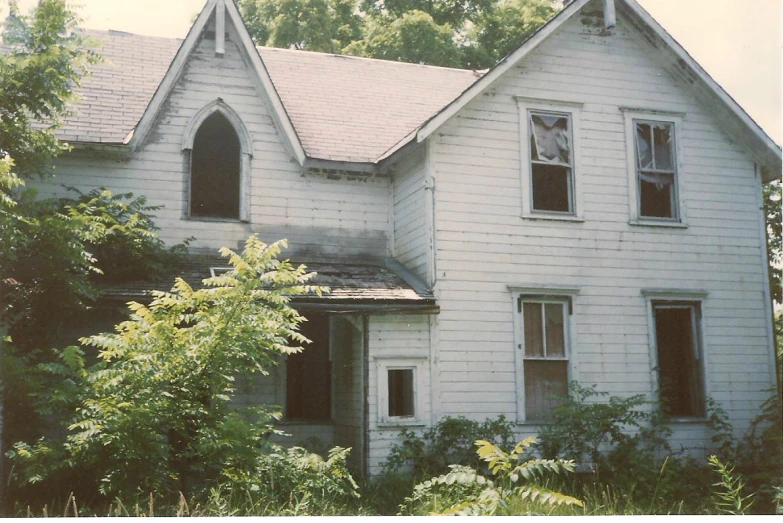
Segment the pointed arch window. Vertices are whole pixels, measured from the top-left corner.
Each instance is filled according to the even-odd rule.
[[[251,142],[245,126],[234,111],[222,101],[218,99],[200,111],[192,120],[186,131],[183,149],[189,153],[188,199],[186,213],[189,218],[208,219],[248,220],[249,178],[249,169],[251,153]]]

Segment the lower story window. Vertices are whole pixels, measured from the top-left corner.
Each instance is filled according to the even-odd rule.
[[[653,309],[657,355],[658,382],[662,407],[665,413],[671,416],[696,417],[704,416],[705,410],[702,357],[701,352],[699,319],[700,313],[699,304],[676,302],[653,302]]]
[[[425,359],[400,359],[391,358],[377,360],[378,382],[378,411],[380,424],[418,424],[422,418],[422,407],[423,393],[421,385],[423,377]]]
[[[518,298],[518,311],[521,315],[522,342],[518,348],[522,355],[524,391],[524,403],[523,420],[541,420],[556,407],[568,392],[568,373],[569,361],[567,320],[568,310],[568,300],[529,298],[525,296]]]

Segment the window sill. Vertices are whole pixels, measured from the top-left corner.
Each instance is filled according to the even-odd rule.
[[[645,220],[642,219],[638,220],[634,220],[628,221],[629,225],[635,226],[652,227],[672,228],[683,229],[687,229],[688,225],[681,222],[669,222],[663,221]]]
[[[701,424],[708,423],[709,419],[705,417],[697,416],[691,417],[675,417],[669,418],[666,422],[666,424],[678,425],[683,424]]]
[[[426,425],[423,421],[416,419],[410,420],[391,420],[377,423],[378,428],[384,428],[407,427],[423,427]]]
[[[250,222],[248,220],[244,220],[232,218],[205,217],[195,216],[189,216],[185,218],[188,221],[200,222],[217,223],[239,223],[241,224]]]
[[[287,419],[282,419],[275,422],[275,425],[292,425],[299,426],[308,425],[312,426],[317,425],[324,425],[322,426],[334,425],[334,420],[317,420]]]
[[[525,214],[527,215],[522,215],[522,219],[529,220],[536,220],[559,221],[574,222],[578,223],[582,223],[586,220],[578,216],[569,215],[529,214]]]
[[[516,425],[520,427],[540,427],[552,424],[552,421],[546,420],[542,420],[517,420]]]

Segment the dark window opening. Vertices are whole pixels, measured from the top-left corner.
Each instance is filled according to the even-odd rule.
[[[539,211],[571,212],[569,184],[570,174],[570,169],[566,167],[540,164],[533,164],[532,169],[532,179],[533,209]]]
[[[191,156],[191,190],[190,215],[196,217],[207,217],[240,219],[240,177],[241,149],[238,136],[233,126],[221,113],[217,112],[209,116],[201,125],[195,136]]]
[[[698,322],[696,306],[690,305],[676,306],[670,305],[657,305],[654,309],[657,347],[660,394],[663,411],[670,416],[704,416],[704,407],[701,355],[697,332]]]
[[[674,217],[674,208],[672,182],[655,184],[640,180],[640,197],[641,215],[645,217],[651,217],[670,218]]]
[[[388,369],[389,404],[388,407],[390,417],[410,417],[415,416],[414,397],[414,369]]]
[[[301,333],[313,342],[304,346],[304,352],[288,356],[286,367],[286,418],[292,420],[326,421],[331,419],[331,363],[329,357],[329,320],[327,315],[308,315],[308,321],[301,324]]]

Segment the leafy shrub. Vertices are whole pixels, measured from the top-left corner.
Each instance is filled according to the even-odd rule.
[[[420,435],[410,430],[403,430],[399,435],[404,438],[403,443],[393,446],[384,465],[384,474],[393,474],[404,470],[407,465],[412,465],[414,477],[421,478],[436,475],[448,470],[449,465],[456,464],[479,468],[482,463],[473,448],[475,440],[485,440],[507,447],[512,446],[514,439],[513,424],[502,415],[495,419],[488,419],[481,423],[461,417],[446,417]]]
[[[241,256],[225,248],[221,251],[232,266],[231,272],[205,280],[206,288],[195,290],[179,278],[170,293],[157,292],[149,307],[133,302],[131,319],[117,327],[117,332],[83,339],[82,343],[100,348],[99,363],[86,368],[82,348],[72,346],[60,352],[60,362],[39,365],[38,371],[60,385],[40,400],[43,412],[68,412],[65,438],[40,439],[35,445],[19,442],[10,451],[19,483],[34,483],[57,478],[50,486],[54,492],[60,484],[98,490],[105,496],[132,496],[154,492],[170,498],[213,487],[225,471],[253,470],[268,448],[267,438],[273,431],[271,424],[275,414],[267,409],[240,409],[231,407],[236,375],[267,374],[279,355],[298,352],[307,341],[296,329],[302,318],[289,304],[291,295],[322,291],[307,284],[313,275],[276,258],[285,242],[267,245],[251,235]],[[74,482],[73,477],[86,477],[92,481]]]
[[[573,461],[529,459],[529,449],[535,439],[529,438],[517,444],[509,454],[489,442],[480,440],[475,442],[478,448],[477,456],[488,465],[491,478],[486,477],[470,467],[459,465],[450,465],[450,472],[416,485],[413,493],[401,506],[401,513],[413,515],[432,514],[481,515],[508,515],[531,512],[544,506],[567,505],[584,505],[577,499],[539,486],[535,483],[545,479],[550,475],[574,471]]]
[[[203,507],[197,514],[207,516],[246,515],[333,515],[350,513],[358,511],[359,488],[347,468],[346,460],[350,450],[339,447],[331,448],[326,459],[301,447],[284,448],[274,445],[270,452],[258,456],[254,467],[243,467],[235,469],[228,469],[223,472],[224,481],[218,487],[212,488]]]

